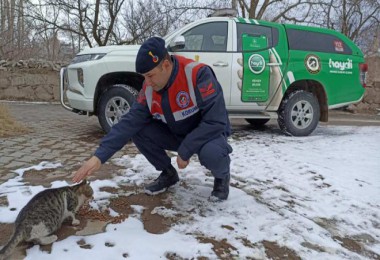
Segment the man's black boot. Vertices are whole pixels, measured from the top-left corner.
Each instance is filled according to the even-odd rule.
[[[170,187],[176,184],[179,180],[178,174],[175,168],[171,165],[168,168],[161,172],[161,173],[157,179],[153,182],[145,186],[145,193],[149,195],[156,195],[160,193],[164,192]]]
[[[219,178],[215,178],[214,181],[214,185],[213,190],[211,194],[210,200],[216,201],[221,200],[225,200],[228,198],[229,192],[230,178],[230,174],[229,174],[223,179]]]

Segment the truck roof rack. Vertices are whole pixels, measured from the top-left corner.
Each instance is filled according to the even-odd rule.
[[[217,10],[213,13],[207,16],[210,17],[236,17],[238,15],[238,11],[236,9],[230,8],[222,8],[224,9],[219,9]]]

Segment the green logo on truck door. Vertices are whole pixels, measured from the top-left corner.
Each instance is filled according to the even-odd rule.
[[[248,61],[248,64],[251,71],[255,74],[259,74],[263,72],[265,68],[265,62],[264,57],[258,54],[254,54],[252,55],[251,55]]]
[[[320,62],[320,58],[318,56],[314,55],[308,55],[305,59],[305,65],[307,69],[311,74],[315,74],[319,73],[319,72],[321,68]]]

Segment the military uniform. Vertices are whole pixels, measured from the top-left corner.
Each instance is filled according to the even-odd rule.
[[[173,67],[170,77],[165,87],[158,91],[154,91],[145,81],[136,101],[130,109],[102,140],[95,154],[103,163],[119,150],[131,139],[140,151],[157,170],[162,172],[153,187],[147,188],[152,194],[158,189],[163,187],[167,188],[178,182],[178,174],[171,164],[171,160],[164,150],[177,151],[182,160],[187,161],[194,154],[198,155],[200,163],[210,170],[215,178],[214,191],[218,180],[224,185],[228,196],[228,191],[230,171],[230,159],[229,154],[233,151],[226,138],[231,134],[230,124],[225,105],[222,89],[211,68],[201,63],[179,56],[171,56]],[[140,63],[136,61],[136,70],[145,73],[156,66],[151,64],[150,55],[155,63],[164,57],[152,55],[152,48],[157,52],[154,43],[141,48],[138,55],[142,56]],[[146,49],[147,55],[139,53]]]
[[[198,154],[201,164],[211,171],[216,178],[224,178],[229,172],[230,159],[229,154],[232,150],[226,139],[230,134],[230,125],[225,106],[222,90],[211,69],[204,65],[179,56],[172,57],[174,67],[171,77],[166,87],[158,92],[154,92],[151,87],[145,84],[140,92],[137,100],[127,114],[111,130],[110,134],[103,138],[100,145],[95,154],[103,163],[126,144],[131,137],[140,151],[157,170],[161,171],[167,168],[171,162],[165,151],[166,150],[178,151],[179,156],[184,160],[188,160],[194,154]],[[186,81],[189,75],[191,80],[190,84]],[[189,72],[186,77],[186,65]]]

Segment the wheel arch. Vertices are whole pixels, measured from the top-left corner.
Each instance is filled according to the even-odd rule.
[[[300,80],[293,82],[287,89],[284,95],[285,96],[286,96],[295,91],[299,90],[303,90],[312,93],[315,97],[316,95],[320,108],[320,116],[319,121],[326,122],[328,121],[328,110],[327,95],[324,86],[320,82],[313,80]]]
[[[109,73],[102,76],[98,82],[95,92],[94,97],[94,111],[97,116],[98,112],[98,108],[99,100],[102,94],[114,85],[119,84],[124,84],[129,86],[133,88],[137,91],[139,92],[141,90],[144,79],[145,78],[141,75],[137,73],[133,72],[112,72],[114,73]]]

